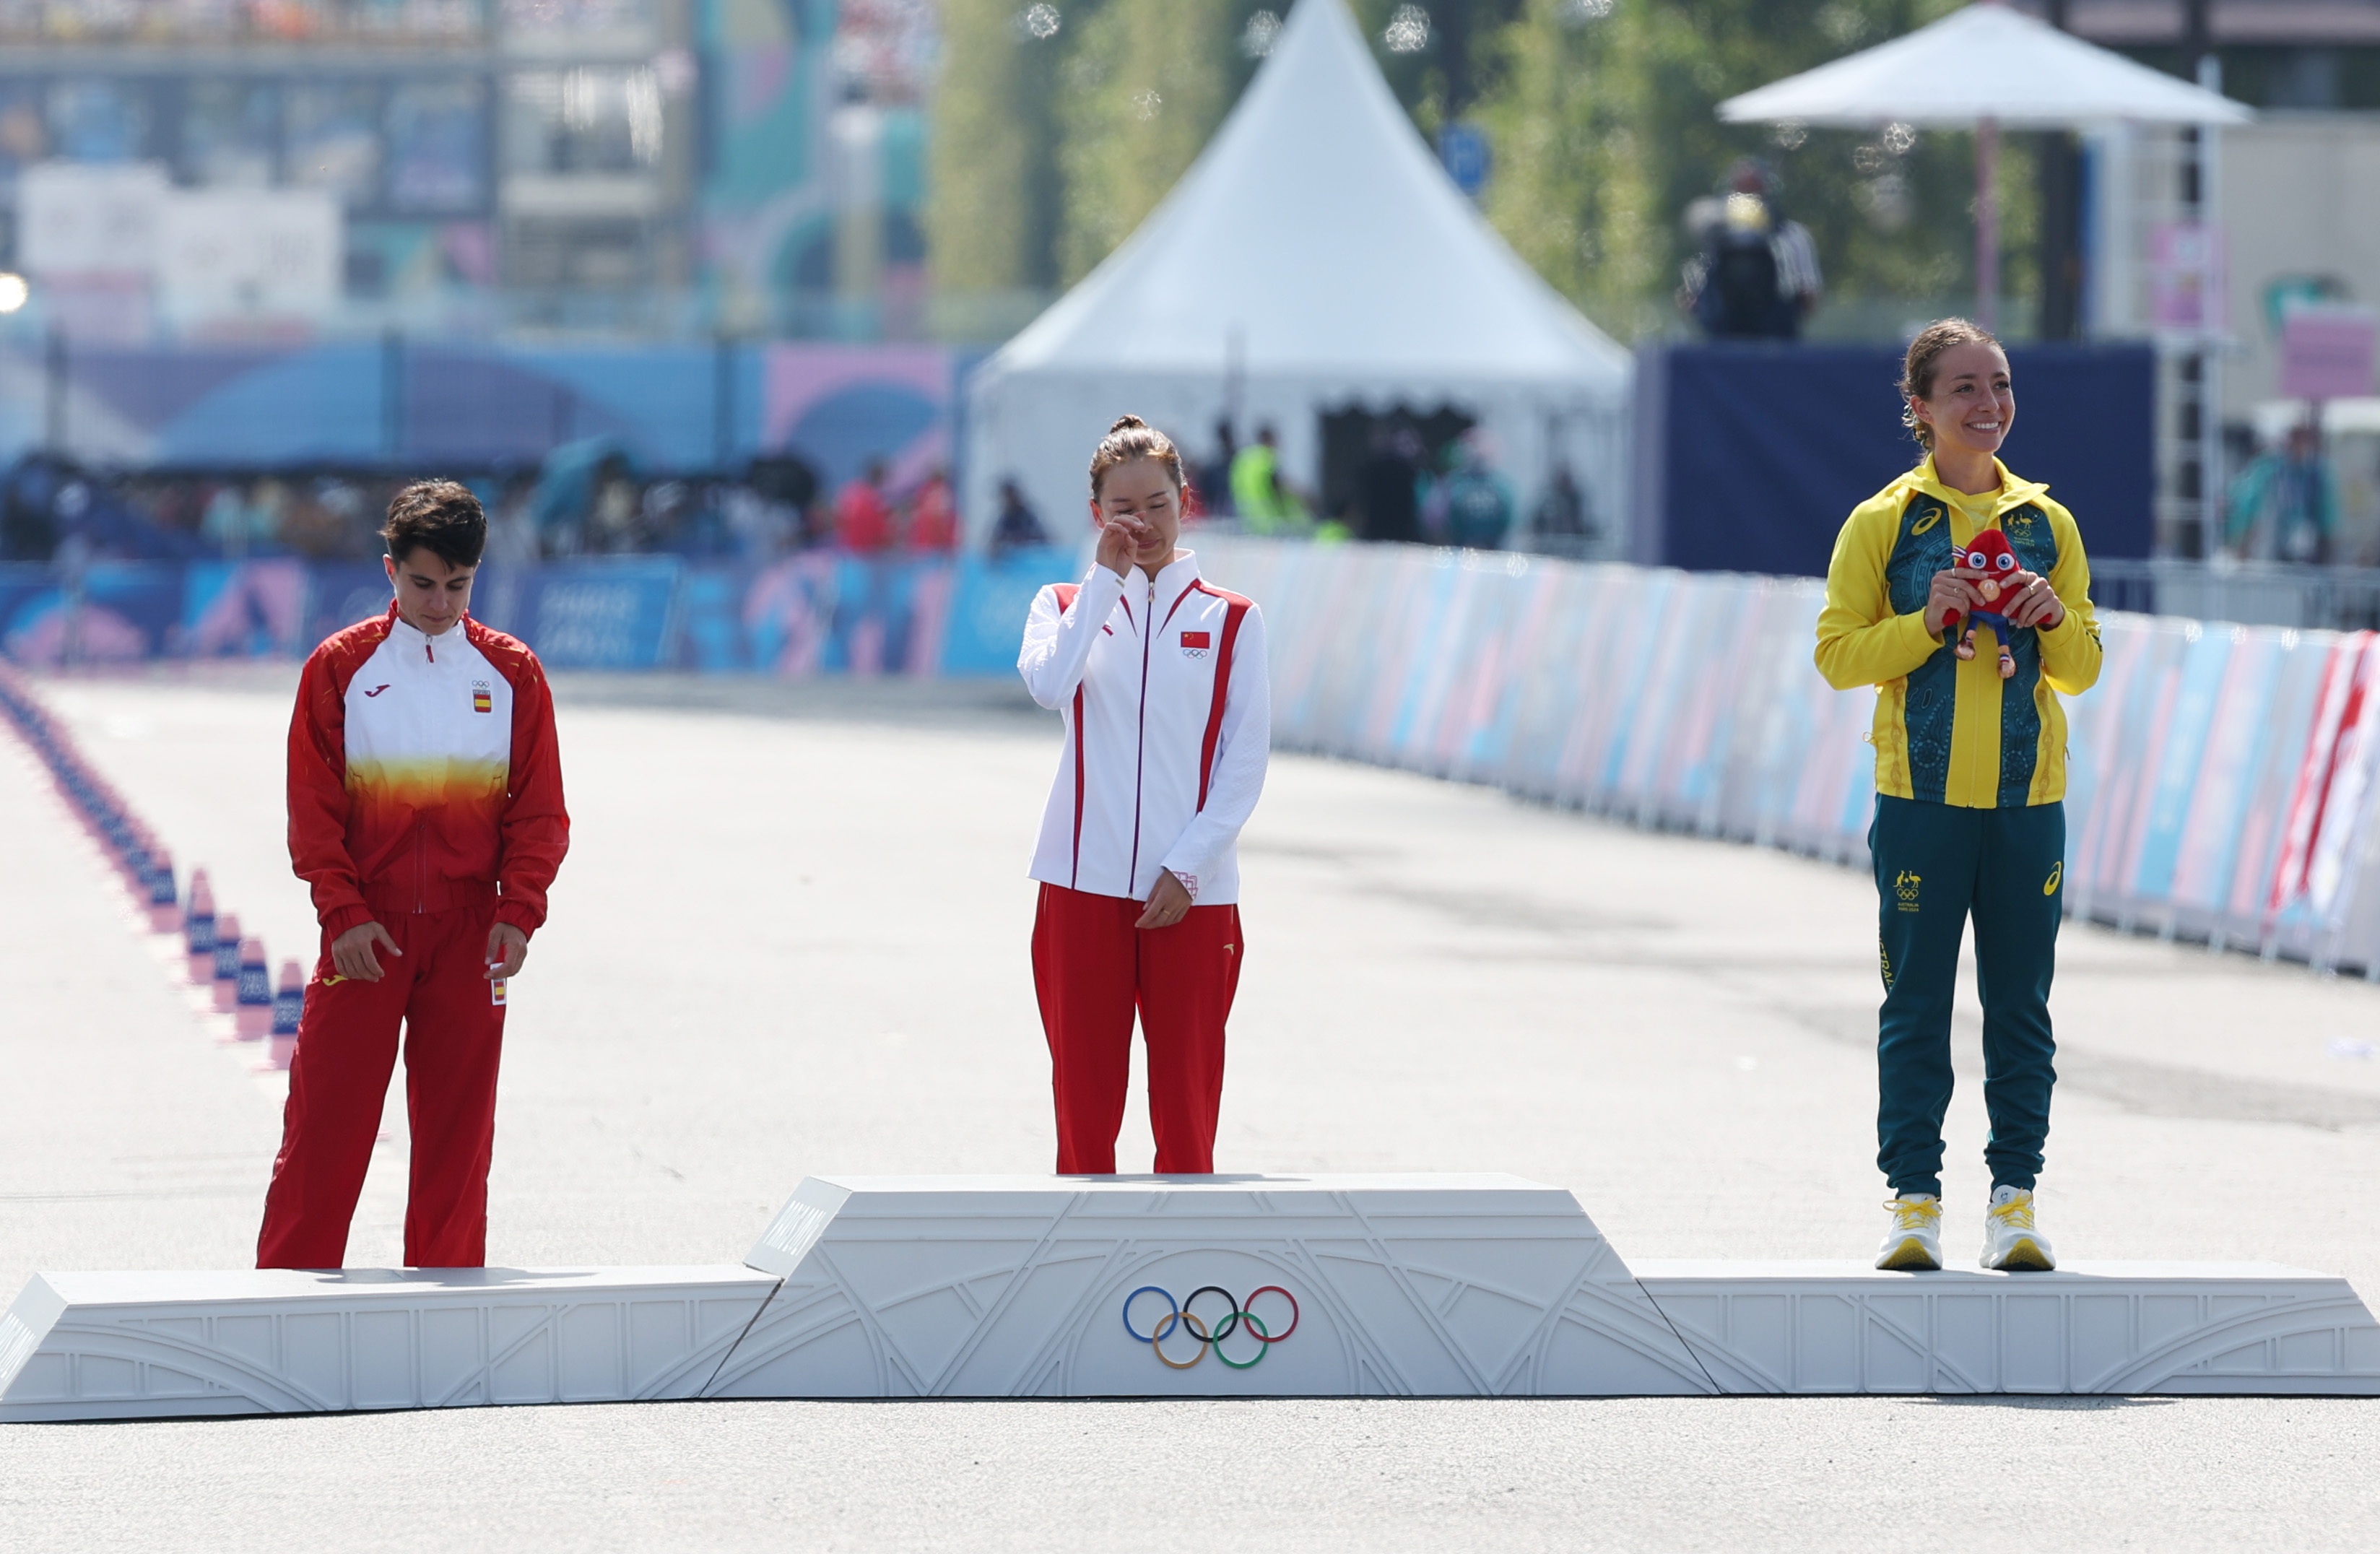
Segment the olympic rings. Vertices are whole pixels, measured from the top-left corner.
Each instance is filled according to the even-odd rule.
[[[1280,1285],[1265,1286],[1252,1292],[1245,1305],[1221,1286],[1202,1286],[1181,1303],[1160,1286],[1140,1286],[1126,1296],[1121,1311],[1125,1330],[1136,1341],[1149,1344],[1161,1363],[1172,1369],[1186,1370],[1201,1363],[1209,1348],[1229,1367],[1247,1369],[1261,1362],[1272,1344],[1284,1341],[1295,1331],[1303,1316],[1295,1297]],[[1141,1294],[1156,1293],[1168,1301],[1169,1311],[1148,1334],[1134,1327],[1130,1307]],[[1279,1335],[1251,1309],[1257,1298],[1266,1293],[1278,1293],[1292,1305],[1292,1319]],[[1220,1344],[1244,1324],[1260,1346],[1252,1359],[1234,1362],[1223,1351]],[[1162,1342],[1179,1328],[1189,1331],[1198,1346],[1189,1360],[1174,1360],[1163,1351]],[[1221,1295],[1231,1306],[1230,1313],[1212,1325],[1191,1309],[1201,1296],[1211,1293]]]

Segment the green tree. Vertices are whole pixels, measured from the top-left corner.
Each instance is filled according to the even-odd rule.
[[[1069,284],[1088,272],[1140,224],[1195,161],[1248,79],[1253,63],[1240,43],[1256,6],[1244,0],[1102,0],[1082,23],[1061,69],[1058,157],[1064,190],[1057,258],[1062,280]]]
[[[1715,109],[1723,99],[1909,30],[1954,9],[1959,0],[1530,0],[1500,35],[1500,74],[1477,110],[1494,142],[1498,170],[1485,200],[1490,220],[1547,279],[1622,339],[1661,330],[1675,318],[1669,302],[1691,248],[1681,219],[1689,201],[1714,191],[1738,157],[1759,156],[1779,176],[1783,211],[1811,228],[1834,300],[1958,298],[1973,293],[1973,139],[1968,134],[1912,134],[1881,127],[1868,133],[1720,124]],[[2034,213],[2029,145],[2012,138],[2004,150],[2000,177],[2004,294],[2033,291],[2032,233]]]
[[[926,221],[930,263],[938,287],[953,293],[993,292],[1048,286],[1056,282],[1055,243],[1060,199],[1053,101],[1062,46],[1062,16],[1052,6],[1038,17],[1015,0],[942,0],[943,56],[951,63],[938,80],[933,97]]]

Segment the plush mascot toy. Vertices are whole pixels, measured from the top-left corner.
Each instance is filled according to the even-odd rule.
[[[2004,533],[1997,528],[1979,530],[1964,549],[1954,553],[1954,565],[1985,574],[1974,585],[1987,603],[1998,602],[2007,580],[2019,570],[2019,561]],[[2015,666],[2010,648],[2012,630],[2004,613],[1980,609],[1962,620],[1961,612],[1955,610],[1945,613],[1945,641],[1952,641],[1959,658],[1971,661],[1975,655],[1973,637],[1976,625],[1991,627],[1998,646],[1998,673],[2003,679],[2014,676]]]

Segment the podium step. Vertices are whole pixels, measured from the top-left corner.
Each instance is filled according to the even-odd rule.
[[[732,1268],[56,1273],[37,1274],[0,1322],[0,1422],[297,1413],[697,1397],[777,1281],[747,1269]]]
[[[1206,1177],[814,1177],[803,1184],[747,1260],[786,1280],[720,1374],[714,1396],[907,1397],[1704,1394],[1716,1389],[1571,1193],[1506,1174]]]
[[[2380,1395],[2380,1328],[2345,1279],[2268,1263],[2077,1262],[2052,1272],[2004,1273],[1955,1265],[1932,1273],[1888,1272],[1852,1262],[1646,1261],[1633,1265],[1637,1279],[1718,1385],[1730,1393],[2174,1393]]]
[[[2078,1263],[2053,1273],[1885,1273],[1851,1262],[1623,1262],[1568,1191],[1501,1175],[1197,1177],[819,1177],[806,1180],[739,1267],[39,1274],[0,1321],[0,1422],[698,1398],[1528,1396],[2024,1392],[2380,1395],[2380,1327],[2344,1279],[2271,1264]]]

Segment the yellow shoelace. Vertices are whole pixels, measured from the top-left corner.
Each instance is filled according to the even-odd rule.
[[[1940,1199],[1912,1200],[1898,1197],[1886,1201],[1884,1206],[1896,1213],[1896,1230],[1929,1229],[1939,1223],[1941,1209]]]
[[[2009,1203],[1992,1208],[1989,1211],[1990,1217],[2004,1221],[2007,1227],[2013,1230],[2029,1231],[2035,1229],[2032,1194],[2023,1193],[2011,1199]]]

